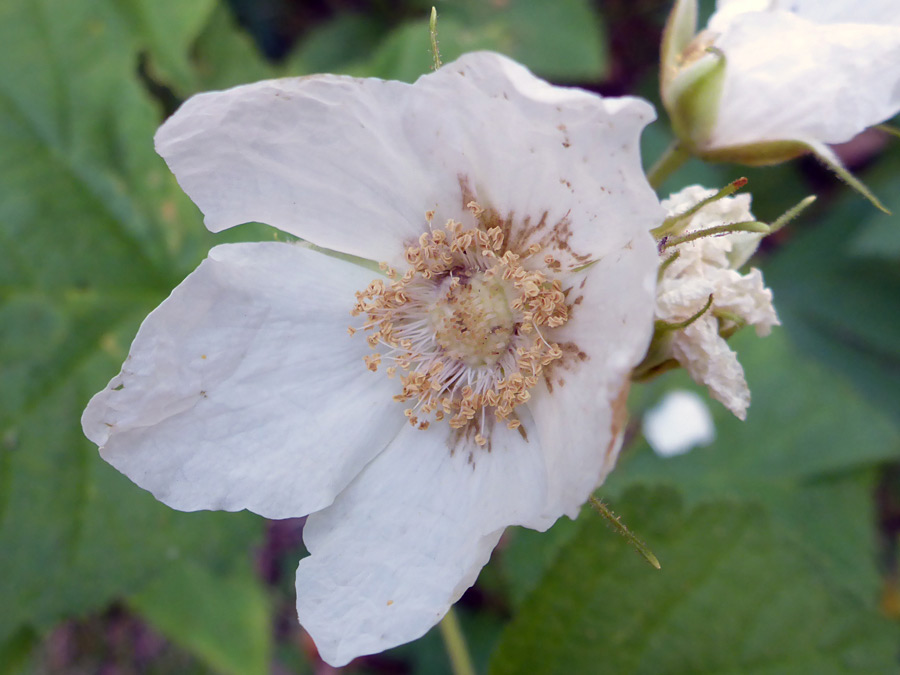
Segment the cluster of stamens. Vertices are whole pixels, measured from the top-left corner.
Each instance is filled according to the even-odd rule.
[[[568,320],[569,309],[559,281],[548,277],[544,270],[558,269],[559,265],[551,256],[546,256],[541,267],[526,262],[541,250],[535,243],[520,255],[506,248],[501,227],[465,229],[452,219],[442,229],[432,228],[406,249],[407,270],[402,275],[382,263],[388,282],[378,278],[358,294],[353,316],[366,315],[363,329],[371,332],[366,338],[375,353],[364,358],[369,369],[376,372],[384,359],[388,377],[400,376],[402,392],[394,397],[399,402],[414,401],[415,405],[404,411],[411,424],[423,429],[446,418],[452,428],[458,429],[476,424],[475,442],[484,446],[487,419],[503,420],[511,430],[521,425],[514,409],[529,400],[531,391],[546,366],[563,355],[561,348],[543,337],[541,327],[557,328]],[[479,217],[483,211],[473,202],[468,207]]]

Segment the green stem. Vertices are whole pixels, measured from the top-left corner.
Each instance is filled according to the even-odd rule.
[[[662,568],[657,558],[648,547],[629,530],[621,521],[620,517],[615,514],[600,500],[593,496],[589,498],[590,504],[599,514],[603,516],[616,532],[625,538],[638,553],[644,557],[647,562],[658,570]]]
[[[816,201],[815,195],[810,195],[788,210],[769,226],[769,235],[779,230],[796,217],[803,211]]]
[[[650,169],[647,173],[648,182],[654,189],[658,189],[666,179],[685,163],[690,156],[690,152],[677,141],[674,141]]]
[[[900,139],[900,128],[898,128],[886,123],[882,124],[878,125],[877,124],[875,128],[880,130],[886,133],[894,136]]]
[[[706,237],[739,232],[747,232],[763,234],[770,234],[770,228],[767,224],[757,221],[745,221],[745,222],[726,224],[692,232],[688,234],[670,237],[660,247],[664,249]]]
[[[439,625],[442,637],[446,647],[454,675],[475,675],[475,670],[457,617],[452,606]]]
[[[733,194],[745,186],[749,181],[745,178],[739,178],[722,188],[715,194],[702,200],[683,213],[667,217],[660,226],[651,230],[651,234],[660,241],[665,236],[681,233],[680,232],[686,227],[693,216],[707,205]]]

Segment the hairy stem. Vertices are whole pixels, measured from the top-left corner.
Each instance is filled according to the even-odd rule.
[[[622,523],[620,517],[615,514],[600,500],[595,497],[591,496],[589,501],[591,505],[600,515],[604,517],[616,532],[625,538],[632,547],[651,565],[657,570],[662,569],[659,561],[649,548]]]

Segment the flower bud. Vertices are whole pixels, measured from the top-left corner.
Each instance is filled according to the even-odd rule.
[[[838,171],[839,163],[825,145],[845,142],[867,127],[881,122],[900,112],[900,11],[876,0],[824,0],[787,9],[776,3],[719,2],[706,28],[697,32],[697,0],[677,0],[665,27],[661,52],[661,95],[676,134],[684,148],[703,159],[754,165],[776,164],[812,151]]]

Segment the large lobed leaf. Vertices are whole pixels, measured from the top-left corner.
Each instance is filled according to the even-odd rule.
[[[658,458],[639,437],[601,491],[632,530],[645,540],[664,565],[660,574],[648,567],[587,508],[576,523],[559,522],[547,536],[522,531],[496,555],[505,576],[515,588],[513,599],[522,609],[504,637],[494,665],[497,673],[513,672],[536,660],[535,672],[661,673],[678,672],[831,672],[889,672],[896,635],[880,621],[877,606],[881,586],[874,505],[874,466],[900,456],[900,435],[887,416],[869,403],[845,379],[797,352],[780,329],[764,340],[747,332],[732,340],[746,369],[754,399],[747,422],[741,423],[716,402],[710,402],[718,437],[713,444],[674,458]],[[753,604],[762,601],[784,609],[789,619],[775,624],[785,632],[775,645],[759,644],[755,653],[744,642],[771,618]],[[666,389],[695,386],[684,373],[678,372],[636,392],[636,403],[653,404]],[[849,629],[855,624],[878,626],[881,637],[871,642]],[[715,589],[701,607],[686,590],[706,584]],[[634,490],[638,486],[678,491],[679,498]],[[870,652],[871,663],[852,667],[857,649]],[[795,570],[794,580],[781,585],[782,570]],[[793,599],[791,585],[796,584],[804,600]],[[820,619],[827,612],[835,613],[834,623]],[[798,619],[808,610],[811,619]]]
[[[207,568],[210,574],[224,572],[245,558],[260,532],[260,520],[248,514],[177,513],[157,503],[101,461],[94,446],[83,438],[78,420],[86,401],[116,373],[140,321],[193,267],[211,243],[196,212],[152,149],[152,138],[162,114],[140,84],[137,67],[143,58],[155,77],[170,77],[175,89],[187,90],[192,80],[187,49],[208,16],[212,2],[124,0],[8,0],[0,4],[0,36],[5,58],[0,74],[0,421],[0,643],[30,627],[43,631],[61,618],[99,609],[115,598],[135,592],[164,571],[166,580],[188,560]],[[232,640],[258,640],[261,635],[241,633]]]
[[[900,315],[897,308],[900,295],[900,268],[897,264],[900,194],[896,189],[896,178],[900,165],[900,152],[894,152],[863,177],[876,194],[882,196],[895,215],[881,214],[855,194],[846,194],[821,214],[821,221],[803,230],[783,248],[766,269],[767,279],[775,291],[777,305],[785,327],[799,347],[852,381],[869,400],[889,413],[896,424],[900,425]]]
[[[541,76],[565,82],[596,81],[604,76],[608,68],[606,35],[601,15],[591,3],[585,0],[511,0],[501,3],[489,3],[478,0],[465,0],[458,2],[438,4],[438,34],[441,56],[446,63],[469,51],[491,50],[503,53],[521,62]],[[303,42],[288,59],[286,69],[289,74],[329,71],[412,81],[430,70],[433,64],[427,18],[405,22],[389,32],[379,41],[384,27],[365,14],[340,14]],[[422,16],[426,15],[428,5],[423,3]]]
[[[748,331],[731,340],[745,369],[753,398],[747,421],[742,424],[716,402],[711,402],[717,437],[713,445],[694,449],[683,457],[658,458],[641,438],[631,453],[625,456],[603,492],[614,497],[628,484],[658,484],[676,487],[693,502],[723,497],[758,503],[796,539],[796,546],[811,553],[832,575],[833,581],[874,602],[878,584],[872,474],[869,470],[881,462],[900,459],[900,432],[880,410],[869,403],[845,379],[796,351],[780,328],[762,340]],[[646,396],[652,402],[663,387],[686,386],[687,378],[682,373]]]
[[[528,672],[536,675],[561,673],[632,674],[704,673],[713,674],[835,673],[884,674],[896,672],[896,626],[872,612],[853,595],[834,591],[814,564],[796,550],[791,537],[760,508],[726,499],[688,509],[674,492],[634,490],[621,502],[620,509],[631,526],[649,539],[663,564],[659,572],[642,563],[624,541],[610,534],[599,518],[581,518],[579,536],[563,549],[544,582],[532,595],[504,634],[492,664],[491,675]]]
[[[207,569],[185,560],[181,565],[171,567],[129,600],[129,604],[161,631],[203,658],[219,672],[229,675],[264,675],[268,673],[271,644],[271,620],[268,599],[251,573],[246,570],[226,576],[214,574]]]

